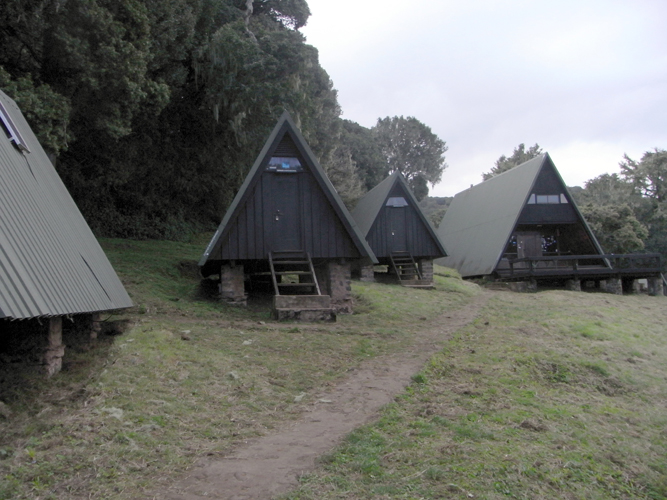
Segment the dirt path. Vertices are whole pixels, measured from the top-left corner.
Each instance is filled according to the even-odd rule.
[[[387,404],[409,384],[412,376],[421,369],[431,356],[440,349],[449,336],[475,319],[483,305],[487,302],[491,292],[482,291],[473,301],[460,309],[443,315],[442,324],[417,334],[410,351],[375,358],[353,372],[335,388],[316,395],[310,409],[297,421],[274,433],[250,441],[225,458],[202,458],[188,475],[171,486],[168,491],[153,495],[155,499],[182,500],[223,499],[228,500],[266,500],[297,487],[299,475],[314,468],[316,459],[336,446],[345,435],[374,418],[381,407]]]

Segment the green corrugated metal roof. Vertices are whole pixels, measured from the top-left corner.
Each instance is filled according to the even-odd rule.
[[[291,131],[306,155],[306,159],[314,176],[328,199],[361,255],[373,263],[377,263],[377,260],[354,220],[345,206],[340,197],[302,135],[286,110],[281,116],[261,151],[226,213],[223,219],[207,247],[199,262],[199,266],[205,266],[209,258],[220,245],[230,228],[237,215],[250,193],[250,189],[261,175],[260,168],[269,151],[276,141],[283,137],[286,132],[286,126]]]
[[[362,197],[357,203],[354,209],[351,213],[362,233],[366,237],[385,202],[391,190],[398,181],[399,172],[395,172],[386,178]]]
[[[551,160],[546,153],[523,164],[457,194],[448,209],[437,231],[447,249],[448,257],[436,260],[439,264],[457,269],[464,276],[475,276],[488,275],[493,272],[530,193],[536,179],[544,163]]]
[[[0,101],[25,142],[28,150],[19,149],[0,130],[0,318],[23,319],[44,316],[54,316],[112,310],[133,306],[132,302],[104,253],[15,102],[0,90]]]

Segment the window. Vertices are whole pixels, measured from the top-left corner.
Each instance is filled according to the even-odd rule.
[[[29,152],[27,144],[16,127],[11,118],[4,105],[0,102],[0,120],[8,138],[18,149],[22,151]]]
[[[560,199],[559,195],[536,195],[536,203],[539,204],[558,204],[560,203]]]
[[[301,163],[299,159],[295,157],[271,157],[271,158],[267,167],[267,170],[271,171],[280,172],[299,172],[303,170]]]
[[[408,206],[408,204],[404,197],[389,197],[386,203],[386,206],[395,207],[400,208],[398,207],[403,207]]]
[[[562,193],[560,194],[531,194],[528,199],[527,204],[567,204],[568,201],[565,195]]]

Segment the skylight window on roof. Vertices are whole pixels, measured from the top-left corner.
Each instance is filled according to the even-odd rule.
[[[9,140],[21,151],[30,152],[25,141],[18,130],[2,102],[0,102],[0,121],[5,132]]]

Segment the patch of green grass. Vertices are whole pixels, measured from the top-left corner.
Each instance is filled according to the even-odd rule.
[[[334,452],[298,490],[281,498],[290,499],[372,498],[382,490],[382,498],[578,498],[667,499],[667,436],[664,431],[667,418],[659,402],[667,400],[667,340],[664,336],[664,298],[549,292],[534,294],[497,293],[480,318],[452,338],[442,352],[433,357],[406,392],[385,409],[378,422],[356,432],[373,437],[367,442],[357,438],[354,448],[347,443]],[[375,467],[372,472],[350,466],[372,451]]]
[[[138,498],[188,469],[200,456],[223,454],[242,441],[264,434],[284,422],[300,417],[314,394],[345,376],[350,370],[371,357],[402,350],[412,342],[414,332],[437,325],[443,312],[466,305],[477,289],[455,277],[441,278],[435,291],[411,290],[395,285],[353,282],[352,289],[358,307],[354,315],[340,316],[336,324],[301,324],[279,323],[269,319],[270,301],[251,300],[248,308],[233,307],[208,298],[201,286],[197,263],[209,237],[195,243],[156,241],[102,240],[103,246],[136,305],[119,316],[131,320],[133,327],[122,336],[102,336],[92,343],[88,337],[65,336],[66,350],[63,371],[47,381],[35,366],[0,372],[0,398],[12,414],[7,420],[0,417],[0,499]],[[362,460],[354,460],[360,475],[380,471],[382,458],[370,453]],[[387,445],[381,439],[371,445],[379,448]],[[347,480],[336,480],[333,485],[345,485]]]

